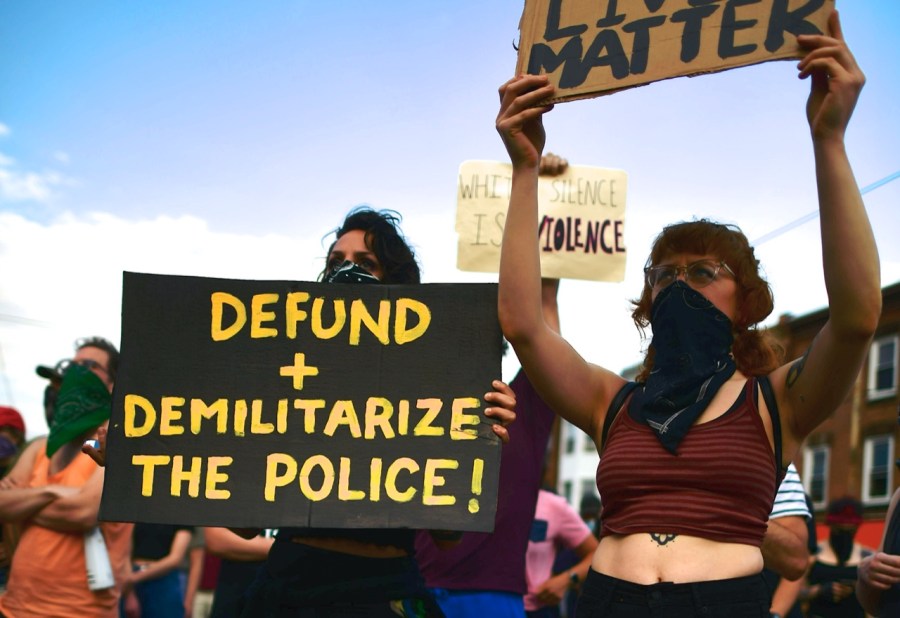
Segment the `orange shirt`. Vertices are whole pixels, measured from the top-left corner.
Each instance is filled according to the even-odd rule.
[[[117,604],[120,593],[120,580],[125,571],[130,550],[131,523],[101,523],[117,586],[111,589],[92,591],[88,588],[85,562],[83,533],[69,533],[56,531],[25,521],[20,541],[15,551],[6,594],[0,597],[0,611],[9,618],[86,617],[103,617],[116,618],[118,614]],[[97,469],[97,465],[88,455],[80,454],[63,470],[53,475],[49,473],[49,462],[43,443],[38,449],[28,487],[37,487],[54,484],[81,488]]]

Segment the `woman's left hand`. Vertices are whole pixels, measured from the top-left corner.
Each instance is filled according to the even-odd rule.
[[[485,409],[485,415],[497,421],[497,424],[492,425],[492,430],[501,440],[505,444],[509,442],[509,434],[507,428],[516,418],[515,408],[516,402],[516,398],[512,389],[505,383],[500,380],[494,380],[492,383],[494,390],[485,395],[485,400],[491,405]]]
[[[865,77],[844,39],[837,11],[833,11],[828,20],[830,35],[798,35],[798,43],[809,52],[798,65],[800,79],[812,78],[811,90],[807,105],[807,115],[813,137],[819,139],[835,138],[842,139],[865,81]]]

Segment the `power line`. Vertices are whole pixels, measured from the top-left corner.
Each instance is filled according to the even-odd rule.
[[[0,314],[0,322],[10,322],[29,326],[44,327],[49,327],[50,323],[49,322],[22,317],[9,314]]]
[[[757,246],[805,223],[814,219],[819,216],[819,211],[815,210],[777,229],[762,236],[751,243],[753,246]],[[900,170],[865,187],[860,190],[861,196],[892,181],[900,177]]]

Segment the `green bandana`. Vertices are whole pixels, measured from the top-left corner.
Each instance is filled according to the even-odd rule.
[[[51,457],[62,445],[78,438],[88,431],[96,428],[110,418],[111,406],[111,395],[101,379],[89,369],[73,363],[66,369],[56,401],[53,421],[47,441],[47,456]]]

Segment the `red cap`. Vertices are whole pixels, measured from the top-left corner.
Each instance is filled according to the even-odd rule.
[[[25,431],[25,425],[21,414],[14,408],[7,406],[0,406],[0,427],[10,427],[20,430],[24,435]]]
[[[828,507],[825,522],[828,526],[835,525],[842,525],[859,526],[863,521],[863,508],[861,503],[852,497],[844,497],[831,502]]]

